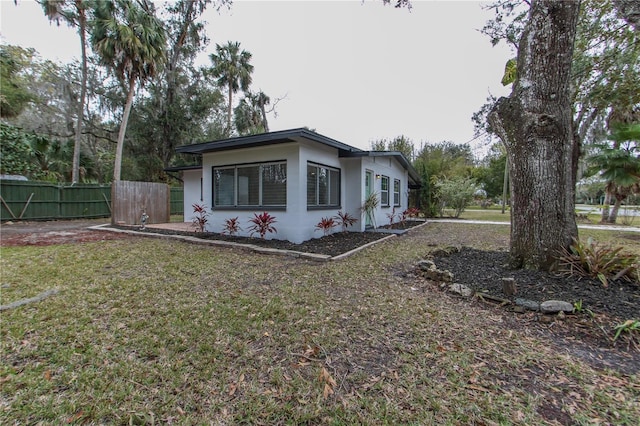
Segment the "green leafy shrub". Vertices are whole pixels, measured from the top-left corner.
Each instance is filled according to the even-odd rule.
[[[447,214],[458,219],[460,215],[472,201],[477,190],[477,186],[473,179],[456,177],[452,179],[442,178],[435,183],[436,193],[436,198],[438,202],[439,217],[443,217],[446,210],[453,210]]]
[[[640,320],[628,320],[616,326],[614,329],[616,332],[614,336],[614,341],[618,339],[623,332],[629,333],[631,334],[640,333]]]
[[[578,240],[574,240],[574,244],[570,248],[565,250],[560,259],[560,272],[569,275],[583,277],[598,278],[603,285],[607,287],[610,281],[623,280],[630,282],[640,282],[638,262],[638,257],[630,253],[622,253],[622,247],[613,248],[606,245],[600,245],[590,238],[585,242]]]

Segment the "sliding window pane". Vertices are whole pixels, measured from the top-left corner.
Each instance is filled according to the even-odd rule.
[[[317,173],[318,167],[309,165],[307,167],[307,206],[313,206],[317,205]]]
[[[234,175],[235,171],[234,168],[227,168],[225,169],[214,169],[213,174],[214,186],[214,206],[234,206]]]
[[[330,191],[329,204],[337,207],[340,203],[339,197],[340,195],[340,175],[339,171],[335,170],[329,170],[330,184]]]
[[[329,174],[327,169],[318,167],[318,205],[328,205],[329,199]]]
[[[274,164],[270,165],[262,165],[262,205],[269,206],[286,206],[286,164]]]
[[[259,166],[251,166],[247,167],[237,167],[237,198],[238,196],[237,205],[240,206],[255,206],[259,205]]]

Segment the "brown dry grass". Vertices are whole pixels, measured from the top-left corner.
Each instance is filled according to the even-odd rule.
[[[2,353],[0,368],[0,422],[4,424],[122,423],[238,424],[538,424],[587,423],[634,424],[639,417],[640,377],[619,371],[597,369],[572,352],[543,337],[535,326],[512,326],[512,314],[449,296],[412,274],[414,263],[436,246],[481,244],[483,248],[504,247],[509,228],[471,225],[431,224],[408,235],[382,243],[343,261],[320,264],[302,260],[143,238],[60,246],[2,248],[2,305],[56,287],[61,293],[41,302],[2,312]]]

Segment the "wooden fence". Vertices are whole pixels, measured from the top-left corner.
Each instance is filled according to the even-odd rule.
[[[48,182],[0,180],[0,220],[54,220],[111,217],[111,185],[80,185],[68,186],[53,184]],[[170,212],[174,215],[183,214],[183,188],[173,187],[170,190]],[[140,215],[136,218],[139,222]]]
[[[148,219],[146,223],[150,224],[155,223],[166,223],[170,221],[170,207],[171,203],[169,186],[161,183],[122,181],[118,181],[112,183],[112,211],[111,222],[114,224],[122,224],[133,225],[140,224],[143,212],[148,215]]]

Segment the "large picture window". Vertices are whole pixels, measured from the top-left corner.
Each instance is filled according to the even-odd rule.
[[[394,205],[395,207],[399,207],[401,203],[400,200],[400,193],[401,183],[399,179],[394,179],[393,194],[393,199]]]
[[[380,199],[381,206],[388,207],[389,205],[389,177],[387,176],[381,176],[381,180]]]
[[[307,207],[338,207],[340,204],[340,171],[341,170],[313,163],[308,163],[307,168]]]
[[[286,162],[277,162],[273,163],[249,164],[219,167],[213,167],[213,201],[214,207],[286,207]]]

